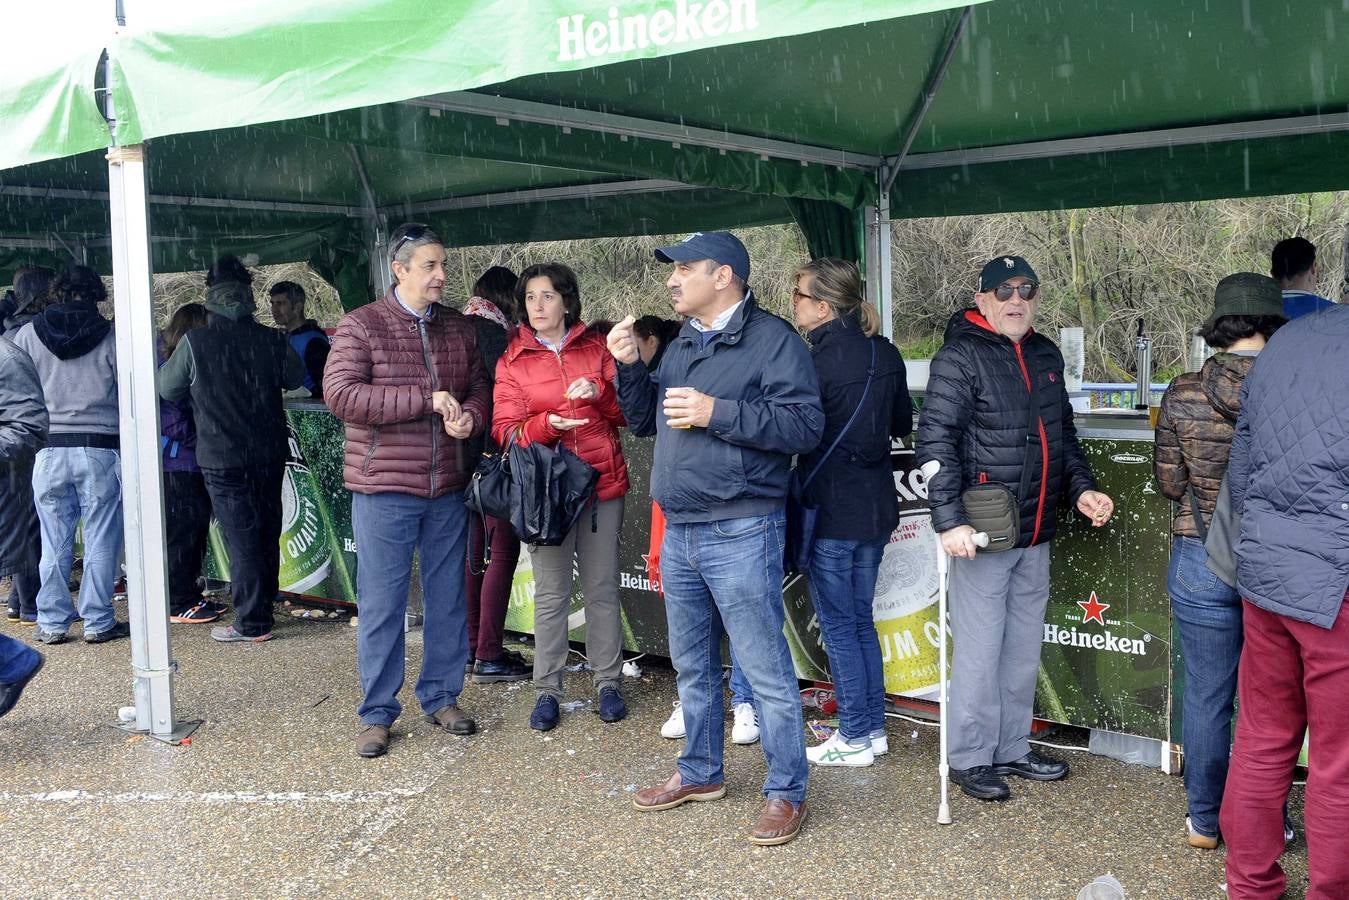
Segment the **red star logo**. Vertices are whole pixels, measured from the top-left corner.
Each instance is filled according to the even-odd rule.
[[[644,564],[645,570],[648,576],[651,580],[651,590],[659,593],[663,593],[660,582],[658,567],[653,573],[652,555],[648,554],[642,554],[641,558]]]
[[[1098,624],[1106,625],[1103,616],[1105,611],[1110,608],[1110,604],[1100,602],[1095,591],[1092,591],[1087,601],[1076,601],[1083,611],[1082,624],[1095,620]]]

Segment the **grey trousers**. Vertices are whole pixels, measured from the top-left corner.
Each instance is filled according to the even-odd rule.
[[[961,769],[1014,761],[1029,752],[1029,736],[1049,586],[1049,544],[976,556],[973,560],[953,559],[949,587],[949,611],[953,645],[948,717],[948,748],[950,766]]]
[[[537,692],[563,698],[563,675],[569,649],[569,620],[573,581],[573,558],[577,563],[584,600],[586,655],[591,665],[596,690],[606,686],[619,687],[622,675],[622,625],[619,595],[618,548],[624,509],[624,497],[598,503],[592,532],[592,510],[587,509],[559,547],[533,546],[529,548],[535,586],[535,648],[533,680]]]

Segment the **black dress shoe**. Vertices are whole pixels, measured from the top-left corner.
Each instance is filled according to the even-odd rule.
[[[1034,781],[1055,781],[1066,777],[1070,769],[1067,763],[1031,751],[1019,759],[1010,762],[996,763],[992,768],[997,775],[1013,775]]]
[[[965,770],[950,768],[949,779],[966,794],[977,799],[987,801],[1002,801],[1010,798],[1010,791],[1003,779],[996,774],[993,766],[978,766]]]
[[[532,677],[532,668],[510,657],[504,655],[496,660],[477,660],[473,666],[472,682],[477,683],[517,682],[528,680]]]

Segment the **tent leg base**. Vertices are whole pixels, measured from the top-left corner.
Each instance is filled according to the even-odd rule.
[[[134,723],[115,722],[113,726],[130,734],[142,734],[169,744],[176,746],[180,745],[193,734],[204,720],[191,720],[175,722],[171,732],[161,735],[145,730],[138,729]]]

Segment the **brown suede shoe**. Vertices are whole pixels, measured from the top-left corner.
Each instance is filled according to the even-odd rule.
[[[768,799],[765,804],[749,836],[750,842],[762,846],[770,846],[784,844],[795,838],[807,816],[807,805],[804,800],[795,805],[789,801],[778,799]]]
[[[474,720],[470,718],[456,705],[446,705],[427,717],[427,721],[436,725],[455,735],[466,736],[474,734],[477,729]]]
[[[688,802],[702,802],[718,800],[725,796],[725,786],[721,783],[706,785],[683,785],[680,773],[676,770],[664,783],[647,788],[634,793],[633,804],[636,809],[643,811],[659,811],[673,808]]]
[[[373,758],[384,755],[388,750],[390,730],[388,726],[373,724],[364,726],[355,739],[356,752],[360,757]]]

